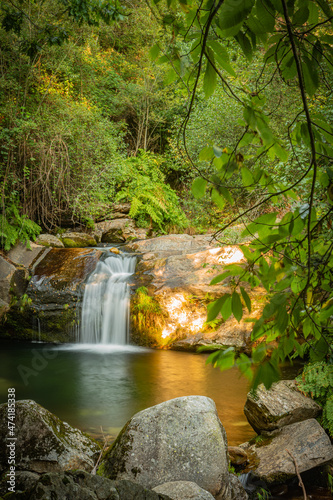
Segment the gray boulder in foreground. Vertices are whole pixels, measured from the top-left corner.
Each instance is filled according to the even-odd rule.
[[[90,474],[82,470],[58,472],[47,473],[40,475],[28,472],[18,472],[16,479],[16,489],[15,493],[7,493],[7,485],[4,480],[0,485],[0,495],[5,495],[8,500],[21,498],[23,500],[171,500],[168,496],[151,491],[135,483],[128,481],[112,481],[106,478]]]
[[[187,481],[175,481],[162,484],[152,489],[158,493],[166,494],[173,500],[214,500],[214,497],[208,492],[199,487],[196,483],[191,482]]]
[[[255,453],[259,462],[258,466],[252,473],[259,479],[264,481],[269,484],[274,484],[282,483],[296,475],[295,460],[299,471],[301,473],[327,463],[333,459],[333,447],[328,436],[318,422],[314,419],[309,419],[302,422],[298,422],[281,428],[275,431],[269,436],[261,436],[257,439],[257,443],[253,445],[246,444],[242,446],[250,453]]]
[[[268,390],[261,384],[255,394],[249,392],[244,408],[244,412],[250,424],[259,435],[261,431],[271,431],[278,428],[308,419],[317,417],[322,411],[321,407],[314,401],[297,390],[296,381],[278,381]]]
[[[67,470],[80,468],[91,471],[99,457],[100,449],[96,442],[86,436],[79,430],[72,427],[32,400],[16,401],[15,424],[15,442],[16,468],[40,473],[45,472]],[[8,403],[0,405],[0,471],[8,470],[8,455],[10,449],[7,445],[12,442],[8,439]]]
[[[98,473],[111,479],[126,479],[134,481],[150,489],[166,482],[177,481],[188,481],[196,483],[203,489],[208,491],[218,500],[223,499],[229,481],[226,433],[218,417],[215,404],[212,399],[202,396],[189,396],[173,399],[139,412],[127,423],[101,463]]]

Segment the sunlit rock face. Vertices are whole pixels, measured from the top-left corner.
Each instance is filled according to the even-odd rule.
[[[250,316],[245,308],[243,318],[239,324],[232,315],[225,323],[220,318],[211,325],[206,325],[207,313],[207,304],[224,294],[231,292],[230,283],[231,278],[227,278],[217,285],[211,286],[210,281],[223,271],[223,265],[234,263],[240,263],[245,261],[242,251],[236,246],[217,247],[212,244],[210,238],[206,236],[171,235],[144,241],[135,242],[130,245],[131,250],[142,252],[142,258],[137,267],[137,284],[148,286],[149,293],[160,306],[162,313],[154,322],[159,324],[158,333],[155,328],[151,336],[142,340],[159,345],[167,345],[180,350],[196,350],[197,346],[214,344],[228,346],[234,346],[243,350],[249,349],[252,323],[243,321]],[[251,317],[259,317],[262,307],[262,300],[264,293],[262,289],[251,290],[246,290],[253,300]],[[138,341],[137,322],[133,314],[132,330],[135,340]],[[137,300],[134,294],[133,301]]]
[[[102,253],[99,249],[75,249],[55,248],[50,250],[40,263],[35,268],[27,289],[24,307],[20,307],[20,303],[10,311],[10,315],[7,322],[7,326],[12,329],[13,335],[19,338],[35,339],[39,340],[67,342],[75,340],[75,326],[78,320],[77,311],[77,302],[81,297],[84,284],[88,276],[94,269]]]
[[[227,498],[225,494],[228,488],[229,481],[226,433],[217,415],[215,404],[212,399],[202,396],[188,396],[167,401],[137,413],[126,425],[119,435],[114,444],[107,453],[99,469],[99,474],[112,479],[126,479],[134,481],[149,489],[169,481],[187,481],[194,482],[202,488],[212,494],[215,499],[220,500]]]

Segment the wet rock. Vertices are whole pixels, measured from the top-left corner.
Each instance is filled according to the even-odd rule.
[[[39,474],[28,471],[19,471],[15,470],[15,494],[17,495],[21,493],[25,492],[25,496],[28,497],[32,490],[34,488],[40,477]],[[7,484],[8,476],[4,474],[0,482],[0,496],[4,496],[8,491],[8,482]]]
[[[79,468],[92,470],[100,452],[99,446],[91,439],[87,437],[79,430],[72,427],[32,400],[16,401],[15,424],[15,438],[16,468],[40,473],[45,472]],[[8,458],[10,451],[7,438],[8,405],[3,403],[0,407],[0,467],[3,472],[8,469]]]
[[[61,240],[63,243],[64,247],[69,248],[80,248],[91,247],[96,246],[96,239],[91,235],[86,233],[72,232],[68,232],[61,235]]]
[[[36,243],[43,246],[48,247],[59,248],[63,248],[64,246],[63,242],[57,237],[53,235],[49,234],[40,234],[36,240]]]
[[[261,431],[270,431],[297,422],[312,418],[316,418],[322,411],[321,407],[314,401],[297,390],[296,381],[278,381],[268,390],[262,385],[257,389],[256,393],[249,393],[244,408],[244,412],[250,424],[259,435]]]
[[[207,491],[199,487],[196,483],[187,481],[175,481],[162,484],[154,488],[153,487],[153,491],[164,494],[168,495],[172,500],[214,500],[214,497]]]
[[[32,337],[37,334],[31,329],[34,323],[37,331],[39,325],[43,341],[59,341],[64,342],[75,341],[75,326],[78,320],[77,311],[77,304],[82,295],[85,281],[90,273],[94,270],[103,251],[92,249],[64,249],[51,249],[43,260],[36,266],[33,276],[30,281],[26,292],[29,301],[23,311],[13,307],[7,320],[8,328],[12,329],[14,337],[23,338],[28,335]]]
[[[241,447],[237,446],[229,446],[228,449],[229,459],[231,464],[234,465],[241,465],[247,462],[248,458],[247,454]]]
[[[10,291],[12,279],[14,274],[16,270],[16,267],[1,256],[0,257],[0,298],[7,304],[9,304],[11,297]]]
[[[38,263],[46,256],[49,250],[43,246],[30,242],[30,249],[24,244],[20,243],[11,249],[8,253],[8,257],[15,265],[23,266],[28,269],[33,270]]]
[[[147,409],[136,414],[126,425],[111,448],[107,453],[99,469],[100,474],[111,479],[126,479],[134,481],[147,488],[153,488],[166,482],[175,481],[187,481],[194,482],[204,489],[208,491],[217,499],[222,499],[227,487],[228,479],[227,441],[225,432],[217,414],[215,404],[211,399],[201,396],[189,396],[174,399]]]
[[[96,224],[95,231],[102,231],[101,240],[104,243],[123,243],[129,240],[138,239],[136,238],[143,239],[147,237],[148,230],[141,228],[137,228],[133,219],[127,218],[123,218],[119,219],[114,219],[110,221],[105,221],[102,223]]]
[[[248,499],[248,495],[244,488],[239,479],[236,475],[232,474],[229,474],[229,480],[227,490],[224,497],[224,500],[246,500]]]
[[[253,475],[257,478],[269,484],[278,484],[283,483],[296,475],[295,460],[299,471],[301,473],[327,463],[333,458],[333,448],[329,438],[318,422],[314,419],[309,419],[304,421],[291,424],[272,432],[270,436],[259,437],[254,445],[249,444],[241,445],[243,449],[249,453],[255,453],[259,462],[257,468],[253,471]]]

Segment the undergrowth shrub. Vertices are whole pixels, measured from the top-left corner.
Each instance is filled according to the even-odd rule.
[[[25,242],[29,248],[29,240],[35,240],[37,235],[41,232],[40,226],[31,220],[25,215],[20,215],[16,205],[12,204],[5,210],[3,214],[0,214],[0,247],[7,251],[19,241]]]
[[[125,200],[131,202],[131,209],[128,215],[136,220],[138,225],[142,227],[154,227],[159,229],[162,233],[166,233],[169,226],[176,226],[180,228],[185,228],[188,224],[186,217],[179,206],[179,200],[177,194],[169,185],[165,183],[165,176],[160,168],[161,162],[161,157],[157,155],[143,151],[142,150],[138,156],[129,158],[126,163],[125,179],[122,187],[116,196],[116,201]]]
[[[321,419],[321,424],[329,433],[332,438],[333,436],[333,364],[329,364],[323,361],[317,362],[306,365],[301,375],[296,378],[297,383],[300,390],[309,395],[319,404],[323,407],[323,413]]]

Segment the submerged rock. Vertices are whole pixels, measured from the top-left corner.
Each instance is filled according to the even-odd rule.
[[[199,487],[196,483],[187,481],[174,481],[170,482],[164,483],[154,488],[153,487],[153,491],[164,494],[168,495],[172,500],[214,500],[214,497],[207,491]]]
[[[187,481],[194,482],[202,488],[208,491],[218,500],[223,499],[229,481],[226,433],[217,415],[215,404],[211,399],[201,396],[188,396],[174,399],[147,409],[136,414],[125,426],[115,442],[105,456],[98,473],[111,479],[126,479],[134,481],[147,488],[153,488],[166,482],[177,481]]]
[[[270,431],[297,422],[311,418],[315,418],[321,413],[322,409],[317,403],[297,390],[296,381],[278,381],[268,390],[262,385],[257,389],[256,393],[249,393],[244,408],[244,412],[250,424],[259,435],[261,431]]]
[[[246,444],[241,446],[250,454],[256,454],[259,463],[256,469],[252,471],[253,475],[257,478],[269,484],[282,483],[296,475],[295,461],[300,473],[304,472],[327,463],[333,459],[333,447],[328,436],[318,422],[314,419],[310,419],[285,426],[265,437],[259,436],[255,444]]]
[[[100,449],[96,442],[85,435],[79,430],[72,427],[32,400],[16,401],[15,416],[15,454],[16,468],[36,472],[44,472],[66,470],[81,468],[88,470],[92,470],[99,455]],[[3,472],[8,469],[8,454],[11,450],[6,446],[9,444],[7,423],[8,419],[8,405],[3,403],[0,407],[0,467]]]

